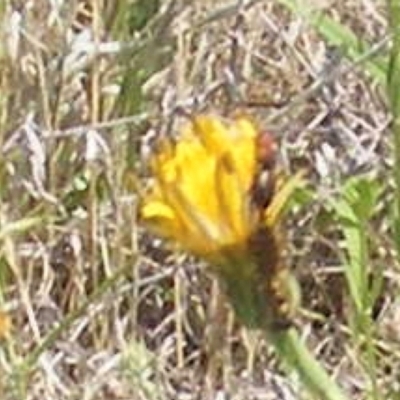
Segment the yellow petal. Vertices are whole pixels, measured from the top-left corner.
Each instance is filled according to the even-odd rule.
[[[192,130],[193,134],[197,136],[202,143],[207,152],[216,155],[220,155],[225,153],[230,144],[230,137],[229,139],[227,128],[220,119],[211,116],[201,115],[193,119],[192,124]]]
[[[232,145],[232,152],[237,172],[244,187],[248,190],[250,188],[255,173],[257,161],[256,158],[256,140],[258,133],[255,128],[255,127],[248,119],[240,118],[232,126],[233,135],[234,139]]]
[[[216,181],[219,185],[216,185],[216,196],[218,200],[221,224],[225,230],[223,233],[225,237],[225,242],[229,243],[237,242],[243,239],[250,230],[249,221],[250,204],[247,191],[240,179],[235,168],[224,163],[224,159],[221,159],[217,166],[216,173]]]

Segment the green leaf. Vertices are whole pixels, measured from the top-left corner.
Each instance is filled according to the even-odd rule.
[[[343,188],[341,196],[337,199],[331,201],[331,205],[335,212],[344,237],[344,246],[346,250],[346,256],[344,260],[344,271],[348,285],[350,294],[354,304],[357,315],[361,318],[370,308],[372,304],[374,295],[371,291],[369,280],[369,276],[370,272],[368,268],[369,258],[369,240],[367,235],[369,220],[373,216],[380,193],[382,188],[380,182],[372,176],[358,176],[348,179]]]

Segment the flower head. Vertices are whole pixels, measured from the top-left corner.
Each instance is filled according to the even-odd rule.
[[[199,256],[215,260],[228,248],[242,249],[246,239],[252,230],[257,220],[256,213],[252,210],[249,193],[256,167],[256,141],[257,131],[250,121],[242,117],[232,122],[226,122],[216,117],[201,115],[193,119],[184,129],[175,146],[165,139],[152,160],[152,168],[155,181],[150,193],[145,199],[141,212],[143,219],[164,237],[176,240],[184,248]]]
[[[151,165],[154,181],[150,190],[143,200],[141,211],[142,220],[161,236],[176,242],[184,249],[207,260],[223,283],[237,313],[248,326],[256,326],[264,315],[271,325],[278,320],[282,302],[286,297],[286,288],[280,288],[284,276],[278,254],[277,242],[272,229],[295,186],[293,179],[279,186],[262,206],[254,202],[253,189],[259,175],[260,162],[257,145],[258,131],[249,119],[242,117],[229,121],[213,116],[201,115],[194,118],[185,126],[176,142],[164,138],[151,161]],[[267,171],[267,178],[273,179],[273,170]]]

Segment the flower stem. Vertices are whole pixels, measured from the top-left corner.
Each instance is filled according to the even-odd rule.
[[[330,377],[310,352],[300,338],[297,332],[292,328],[285,331],[273,333],[266,331],[268,341],[273,344],[275,350],[278,355],[289,367],[294,369],[299,375],[304,384],[310,392],[322,400],[348,400],[348,398]]]

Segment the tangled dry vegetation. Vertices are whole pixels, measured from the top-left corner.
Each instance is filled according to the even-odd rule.
[[[374,267],[384,265],[383,288],[373,313],[379,330],[377,381],[389,391],[398,391],[398,332],[394,302],[398,275],[388,236],[387,208],[391,201],[390,179],[385,179],[390,149],[387,131],[389,119],[381,87],[359,65],[346,59],[339,48],[331,46],[306,22],[305,16],[296,16],[275,1],[212,2],[208,1],[45,1],[6,1],[0,6],[3,35],[0,50],[1,125],[0,196],[0,305],[12,318],[12,331],[0,343],[0,398],[9,400],[18,399],[297,399],[298,388],[289,382],[264,340],[236,324],[218,289],[199,262],[166,246],[138,226],[136,219],[138,176],[146,178],[146,159],[156,136],[175,133],[177,111],[210,111],[227,115],[241,109],[250,113],[279,140],[282,167],[290,173],[304,167],[309,185],[307,205],[295,210],[283,230],[282,247],[302,286],[304,307],[296,322],[314,353],[354,399],[363,398],[366,382],[348,331],[346,289],[341,270],[341,240],[326,205],[349,176],[368,171],[385,184],[379,215],[374,222],[375,245],[372,259]],[[381,43],[386,27],[383,5],[376,1],[347,0],[340,2],[314,2],[306,12],[323,11],[346,25],[371,45]]]

